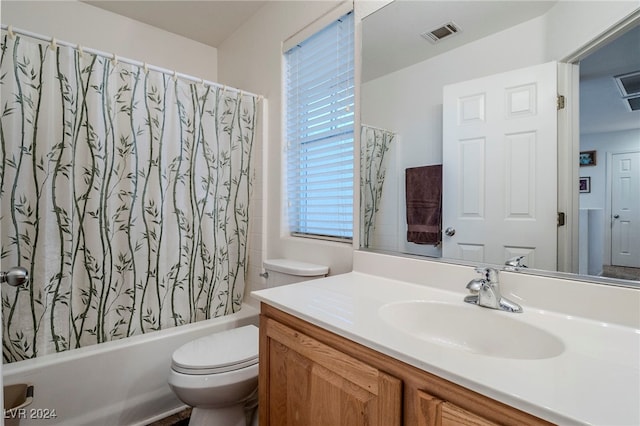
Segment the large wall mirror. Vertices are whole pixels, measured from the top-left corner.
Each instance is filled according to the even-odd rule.
[[[455,261],[501,264],[519,256],[530,271],[560,272],[595,277],[598,281],[640,287],[640,48],[640,14],[637,2],[547,1],[419,1],[395,0],[362,20],[361,148],[360,248],[432,257]]]

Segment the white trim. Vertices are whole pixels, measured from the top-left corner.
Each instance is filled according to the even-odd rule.
[[[558,63],[557,84],[558,93],[565,96],[565,108],[558,111],[557,131],[558,135],[557,159],[558,163],[558,202],[558,212],[565,212],[565,226],[558,227],[557,238],[557,269],[561,272],[578,272],[579,249],[578,245],[579,223],[579,194],[576,190],[579,173],[577,162],[580,141],[579,134],[579,68],[578,64]]]
[[[290,236],[293,238],[303,238],[315,240],[320,240],[340,243],[344,243],[352,245],[353,243],[353,238],[341,237],[337,237],[325,235],[305,233],[295,232],[290,232]],[[354,230],[354,236],[356,233]]]
[[[352,1],[345,1],[326,13],[322,16],[300,30],[287,39],[282,42],[282,53],[286,52],[297,45],[324,28],[341,17],[353,10],[354,7]]]
[[[362,153],[361,149],[362,145],[361,136],[362,132],[361,111],[362,60],[362,18],[356,14],[355,5],[354,5],[354,124],[354,159],[353,182],[353,228],[351,244],[354,250],[361,248],[361,190],[361,159]]]
[[[629,30],[640,22],[640,9],[637,9],[617,23],[613,25],[608,29],[595,37],[589,42],[562,60],[561,62],[576,63],[624,33]]]
[[[605,195],[604,193],[605,201],[604,224],[605,229],[604,232],[604,239],[603,262],[604,265],[612,265],[612,252],[611,248],[612,240],[612,222],[611,218],[612,206],[612,164],[614,152],[610,152],[606,152],[605,177]]]
[[[267,229],[267,219],[269,216],[269,199],[271,198],[266,195],[269,194],[269,168],[270,164],[268,156],[269,153],[267,147],[269,146],[268,142],[269,138],[269,104],[266,98],[262,104],[262,114],[260,118],[262,119],[260,144],[261,156],[261,177],[262,191],[260,196],[261,208],[260,228],[261,240],[261,262],[267,259],[268,245],[267,243],[269,236]]]

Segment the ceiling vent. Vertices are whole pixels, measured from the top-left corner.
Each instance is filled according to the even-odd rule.
[[[459,33],[462,31],[454,22],[451,21],[430,31],[425,32],[421,34],[422,37],[433,43],[437,43],[444,39]]]
[[[614,79],[622,95],[623,100],[631,111],[635,111],[640,110],[640,71],[633,72],[615,76]]]
[[[627,98],[625,100],[628,104],[629,109],[632,111],[639,111],[640,109],[640,95],[639,97],[635,97]]]

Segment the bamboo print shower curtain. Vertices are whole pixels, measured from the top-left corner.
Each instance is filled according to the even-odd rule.
[[[2,265],[25,265],[33,278],[28,288],[2,288],[2,310],[4,325],[3,360],[9,362],[112,340],[231,313],[239,308],[243,294],[247,246],[251,151],[255,132],[256,101],[253,97],[172,78],[168,75],[62,47],[54,49],[48,44],[23,37],[2,35],[1,75],[1,154]]]
[[[360,178],[361,198],[360,202],[361,206],[361,238],[363,247],[371,247],[373,244],[376,216],[379,210],[387,167],[386,156],[396,135],[392,132],[365,125],[361,125],[361,168]]]

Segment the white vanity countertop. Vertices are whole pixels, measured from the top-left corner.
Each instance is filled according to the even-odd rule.
[[[525,312],[517,314],[489,310],[496,315],[507,315],[516,320],[531,324],[558,337],[566,347],[559,356],[542,359],[516,359],[487,356],[422,340],[402,332],[382,319],[378,312],[381,307],[394,302],[431,300],[479,309],[487,309],[463,303],[465,294],[357,272],[253,292],[253,296],[262,302],[385,354],[519,409],[558,424],[629,425],[640,425],[640,328],[620,325],[523,306]],[[469,327],[481,327],[483,324],[469,324]]]

